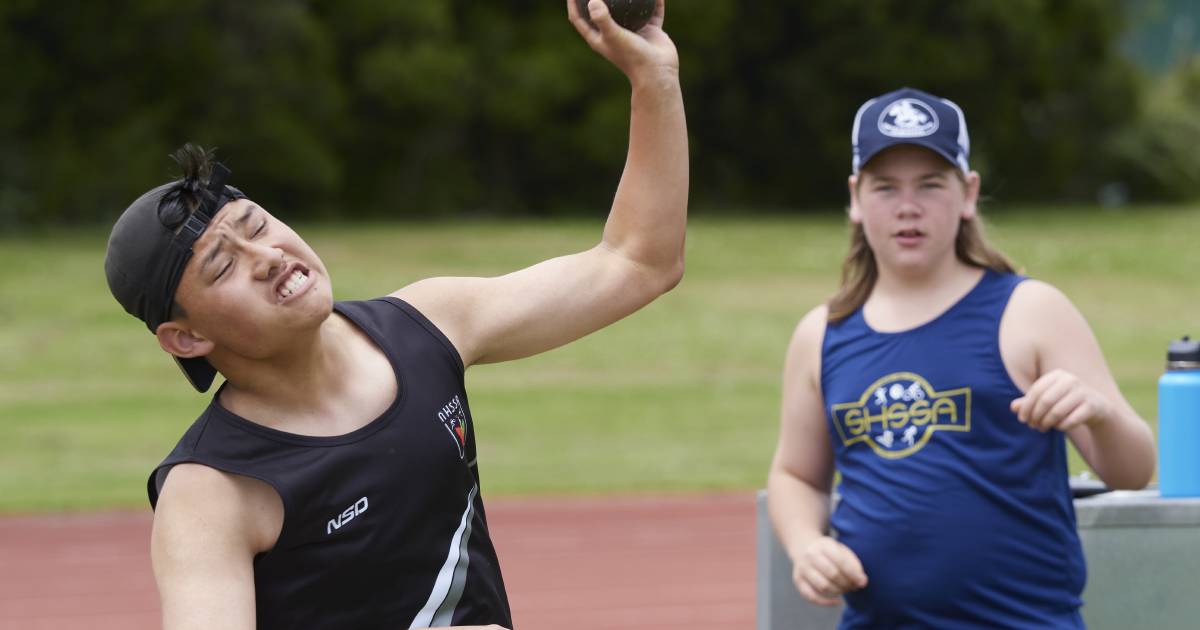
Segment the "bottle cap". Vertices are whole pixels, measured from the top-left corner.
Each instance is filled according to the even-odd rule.
[[[1172,341],[1169,345],[1167,361],[1169,369],[1200,369],[1200,340],[1192,340],[1186,335],[1180,339]]]

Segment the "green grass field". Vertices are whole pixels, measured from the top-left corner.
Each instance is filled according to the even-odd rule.
[[[689,228],[687,277],[679,288],[634,316],[571,346],[516,363],[471,368],[468,389],[479,438],[484,485],[489,494],[558,493],[755,488],[762,485],[775,439],[782,355],[795,321],[834,289],[847,236],[840,216],[695,218]],[[142,325],[123,313],[109,294],[101,268],[107,230],[0,237],[0,512],[91,509],[145,505],[145,475],[165,455],[208,400],[191,390]],[[1200,207],[1109,210],[1025,208],[991,212],[991,237],[1033,275],[1063,288],[1088,318],[1127,397],[1150,423],[1156,420],[1156,385],[1168,340],[1185,333],[1200,334],[1200,245]],[[601,221],[545,222],[522,221],[299,227],[330,268],[339,299],[374,297],[429,275],[495,275],[556,255],[589,247],[598,238]]]

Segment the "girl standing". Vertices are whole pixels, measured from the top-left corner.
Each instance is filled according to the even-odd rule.
[[[969,139],[963,113],[954,103],[908,87],[868,101],[858,110],[852,131],[853,161],[849,181],[852,240],[837,295],[802,318],[789,345],[785,366],[780,438],[768,479],[770,513],[776,531],[793,562],[795,587],[810,601],[829,606],[846,597],[841,628],[1083,628],[1079,610],[1086,573],[1067,476],[1065,440],[1069,439],[1109,488],[1140,488],[1150,480],[1156,462],[1151,431],[1120,393],[1087,322],[1063,294],[1050,285],[1016,274],[1006,257],[987,243],[976,215],[981,176],[969,168]],[[841,475],[839,505],[830,516],[829,500],[835,470]]]

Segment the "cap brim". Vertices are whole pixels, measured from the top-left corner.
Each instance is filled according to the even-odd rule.
[[[957,161],[956,156],[951,154],[947,151],[928,138],[907,138],[905,139],[898,139],[876,149],[873,153],[863,156],[858,171],[861,172],[873,158],[886,150],[899,145],[911,145],[926,148],[947,161],[953,166],[966,173],[967,169]]]
[[[185,358],[174,356],[173,357],[187,379],[198,392],[206,392],[211,386],[217,372],[204,357]]]

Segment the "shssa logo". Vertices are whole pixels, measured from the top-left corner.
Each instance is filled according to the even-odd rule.
[[[835,404],[831,407],[834,426],[843,445],[848,446],[858,443],[865,443],[881,457],[895,459],[906,457],[920,450],[936,431],[970,432],[971,428],[971,388],[961,388],[941,392],[935,391],[923,377],[915,373],[901,372],[887,375],[866,388],[858,401]]]

